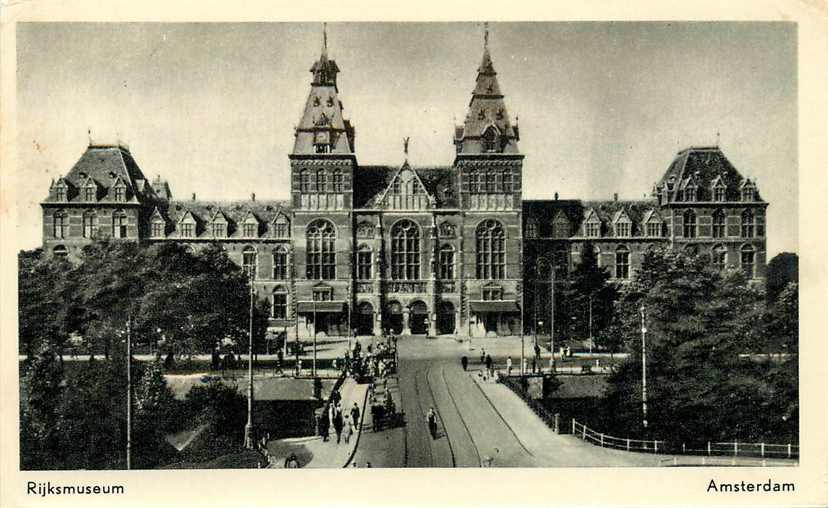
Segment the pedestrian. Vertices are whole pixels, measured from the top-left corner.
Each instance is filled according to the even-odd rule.
[[[534,348],[535,358],[539,360],[541,355],[541,353],[540,346],[536,343],[534,346]]]
[[[432,439],[436,439],[437,429],[437,423],[436,414],[433,407],[429,409],[429,410],[426,416],[428,426]]]
[[[302,369],[302,360],[300,359],[297,360],[296,369],[296,375],[297,377],[301,375]]]
[[[461,364],[464,371],[466,371],[468,366],[468,359],[466,356],[462,356],[461,360]]]
[[[354,403],[350,411],[352,421],[355,427],[355,428],[359,428],[361,424],[360,419],[360,410],[356,401]]]
[[[554,371],[554,353],[550,355],[549,360],[549,367],[550,373],[553,373]]]
[[[342,432],[342,436],[346,444],[348,444],[351,436],[354,432],[354,427],[353,422],[349,414],[345,414],[343,418],[344,424]]]
[[[486,356],[485,349],[483,348],[481,348],[480,359],[480,364],[482,365],[485,361]]]
[[[339,444],[341,440],[342,434],[344,427],[344,421],[343,416],[341,410],[335,410],[334,415],[333,425],[337,436],[337,444]]]
[[[338,371],[337,370],[338,365],[337,358],[334,358],[332,361],[332,368],[334,371]]]
[[[490,355],[486,353],[485,360],[486,367],[487,369],[490,377],[493,376],[493,361]]]
[[[528,371],[528,359],[526,358],[524,358],[522,364],[522,374],[526,374]]]
[[[532,373],[535,374],[537,370],[537,358],[533,357],[532,360]]]
[[[287,468],[297,468],[301,467],[297,456],[295,453],[291,453],[285,460],[284,467]]]
[[[507,377],[511,376],[512,365],[512,360],[510,356],[508,356],[506,361],[507,375]]]
[[[319,426],[319,434],[322,438],[323,442],[325,442],[328,440],[329,432],[330,422],[327,411],[323,411],[323,412],[320,416],[318,424]]]

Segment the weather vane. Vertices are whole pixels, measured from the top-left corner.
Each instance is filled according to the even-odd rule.
[[[403,139],[404,147],[404,153],[407,161],[409,150],[409,143],[410,137],[406,137]]]

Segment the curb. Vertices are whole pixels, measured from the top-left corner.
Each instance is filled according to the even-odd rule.
[[[372,388],[368,387],[370,388],[365,391],[364,399],[362,405],[360,417],[360,422],[358,430],[354,444],[353,449],[350,453],[345,463],[341,468],[347,468],[351,463],[355,455],[359,445],[359,441],[362,433],[362,424],[365,418],[365,407],[367,403],[367,397]]]

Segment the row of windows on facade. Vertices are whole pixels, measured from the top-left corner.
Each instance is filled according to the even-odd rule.
[[[287,220],[281,217],[272,223],[272,237],[284,239],[290,237],[290,225]],[[227,238],[229,235],[229,227],[227,223],[219,222],[215,222],[207,225],[207,230],[210,237],[215,238]],[[242,236],[246,238],[256,238],[260,236],[260,225],[257,220],[256,222],[242,223]],[[183,222],[178,224],[177,229],[180,238],[195,238],[197,232],[195,223],[189,223]],[[164,238],[166,235],[166,228],[167,224],[162,220],[154,220],[150,226],[150,236],[153,238]]]
[[[697,202],[701,201],[700,196],[700,189],[695,186],[690,186],[676,193],[674,197],[674,201],[679,202]],[[727,199],[727,188],[722,184],[713,187],[711,194],[712,201],[717,202],[725,202]],[[751,185],[746,185],[740,192],[741,201],[746,202],[754,202],[756,198],[756,189]],[[669,187],[656,195],[660,205],[669,191]]]
[[[757,223],[754,212],[747,210],[741,214],[740,230],[742,238],[764,237],[764,225]],[[687,238],[696,238],[698,234],[697,214],[691,210],[687,210],[682,214],[683,220],[683,236]],[[726,216],[723,210],[716,210],[713,215],[712,230],[711,234],[713,238],[724,238],[726,234]],[[590,238],[597,238],[602,237],[603,223],[597,220],[591,220],[584,223],[584,236]],[[570,234],[570,223],[565,220],[554,220],[552,227],[552,238],[568,238]],[[632,223],[627,221],[620,221],[615,223],[610,231],[614,237],[632,237]],[[651,221],[646,223],[645,232],[647,237],[658,238],[665,236],[665,225],[660,221]],[[530,239],[539,237],[539,223],[534,220],[528,220],[526,226],[525,236]]]
[[[469,185],[469,192],[474,193],[512,193],[514,190],[514,181],[512,171],[508,169],[479,170],[471,169],[467,171],[467,177]]]
[[[82,192],[81,195],[84,202],[98,202],[98,190],[97,186],[87,186],[82,188]],[[117,202],[126,202],[126,186],[116,186],[112,188],[112,199]],[[64,186],[56,186],[54,192],[56,201],[68,201],[68,187]]]
[[[332,177],[329,181],[328,172],[326,169],[311,170],[307,169],[300,170],[300,192],[328,192],[339,193],[344,192],[344,182],[342,169],[335,169],[332,172]]]

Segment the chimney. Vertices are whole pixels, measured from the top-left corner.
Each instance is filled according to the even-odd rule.
[[[196,193],[192,193],[192,201],[196,201]]]
[[[616,203],[618,200],[618,193],[614,193],[613,201],[614,200]]]
[[[251,201],[255,202],[256,198],[256,196],[255,192],[253,193],[251,193]]]

